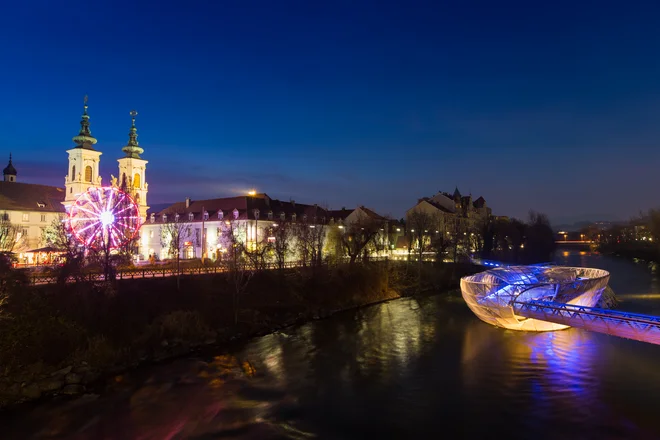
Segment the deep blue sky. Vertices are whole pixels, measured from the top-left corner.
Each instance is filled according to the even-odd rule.
[[[363,204],[398,217],[420,197],[442,190],[483,195],[496,214],[525,217],[529,208],[545,212],[555,221],[626,218],[642,209],[660,206],[660,7],[649,2],[565,1],[332,1],[77,1],[27,0],[4,5],[0,22],[0,156],[13,152],[21,181],[63,185],[67,149],[78,130],[83,96],[89,94],[92,133],[98,138],[106,183],[127,140],[130,109],[137,108],[139,140],[149,162],[150,203],[233,195],[253,187],[274,197],[339,207]]]

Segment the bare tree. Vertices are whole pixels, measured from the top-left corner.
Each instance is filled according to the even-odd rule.
[[[381,256],[385,252],[388,250],[388,246],[392,239],[390,232],[389,234],[388,222],[382,222],[375,236],[367,247],[368,251],[368,256],[371,255]]]
[[[19,226],[11,223],[9,219],[9,215],[6,213],[0,213],[0,253],[11,253],[15,248],[21,244],[24,239],[23,235]]]
[[[269,235],[269,228],[262,228],[261,233],[259,232],[258,221],[255,221],[254,228],[254,233],[251,240],[249,238],[249,234],[246,234],[246,238],[245,242],[239,241],[243,248],[244,255],[255,270],[263,270],[267,268],[269,257],[270,259],[271,244],[268,239]],[[250,228],[249,220],[242,223],[247,233],[248,228]],[[236,231],[243,228],[234,225],[232,230]],[[266,224],[264,221],[262,224]]]
[[[355,221],[352,221],[343,228],[344,233],[340,237],[343,249],[350,259],[350,264],[354,264],[360,255],[363,255],[368,246],[375,238],[378,234],[382,226],[383,222],[363,214],[360,214]]]
[[[249,282],[254,274],[253,268],[245,251],[245,224],[241,224],[239,220],[227,220],[222,231],[222,238],[226,251],[222,263],[226,271],[228,279],[232,292],[232,308],[234,316],[234,323],[237,324],[239,320],[240,310],[240,299],[247,289]]]
[[[53,220],[49,226],[45,228],[42,232],[41,242],[46,246],[51,247],[59,251],[64,253],[64,264],[58,271],[58,283],[62,284],[66,282],[68,278],[72,277],[75,281],[79,282],[84,280],[84,276],[82,269],[85,258],[85,249],[74,236],[64,215],[58,218]]]
[[[344,225],[329,225],[325,227],[327,231],[325,242],[325,254],[329,256],[333,261],[340,262],[345,255],[345,250],[342,241],[343,232]]]
[[[407,224],[410,238],[418,254],[418,262],[421,264],[424,252],[431,249],[432,239],[433,236],[438,227],[439,221],[437,216],[428,212],[420,210],[414,210],[408,215]]]
[[[161,245],[166,251],[170,258],[176,258],[177,282],[177,289],[180,289],[180,265],[181,253],[186,245],[186,242],[193,246],[197,245],[196,237],[191,224],[182,213],[167,213],[167,219],[162,226],[161,233]]]
[[[326,234],[326,225],[322,224],[317,224],[313,225],[309,225],[309,230],[308,237],[310,245],[309,247],[310,255],[310,262],[312,266],[317,267],[322,265],[323,261],[323,251]]]
[[[310,263],[311,255],[312,254],[311,247],[310,229],[304,221],[303,223],[293,223],[293,229],[295,237],[295,243],[296,253],[298,257],[299,264],[303,267],[307,267]]]
[[[295,236],[294,226],[292,223],[285,221],[280,221],[282,222],[275,224],[270,232],[270,236],[274,237],[274,241],[272,244],[272,248],[277,266],[279,270],[284,269],[287,260],[291,255],[293,251],[293,240]]]

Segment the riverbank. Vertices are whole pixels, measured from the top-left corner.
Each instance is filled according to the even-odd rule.
[[[599,252],[608,255],[634,260],[643,260],[650,263],[660,263],[660,249],[656,243],[642,242],[626,242],[615,244],[603,244],[598,247]]]
[[[0,408],[51,396],[81,394],[104,377],[110,377],[145,363],[181,356],[205,346],[221,345],[237,339],[263,335],[285,327],[329,316],[337,312],[414,294],[438,293],[458,287],[459,277],[480,270],[472,265],[423,265],[420,283],[417,265],[389,262],[260,272],[242,276],[238,295],[236,276],[229,273],[181,277],[179,291],[174,277],[119,281],[113,284],[82,283],[63,285],[29,286],[19,276],[4,283],[3,290],[6,294],[0,317],[0,353],[3,360],[0,375]]]

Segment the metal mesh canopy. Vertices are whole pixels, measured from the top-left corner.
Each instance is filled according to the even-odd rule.
[[[553,266],[512,266],[503,268],[497,268],[462,278],[461,283],[462,295],[468,306],[480,319],[490,324],[509,329],[532,331],[543,331],[563,329],[566,325],[522,317],[515,314],[514,305],[531,301],[547,301],[592,307],[596,305],[609,280],[609,272],[599,269]]]

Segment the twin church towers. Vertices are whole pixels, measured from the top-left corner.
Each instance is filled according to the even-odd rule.
[[[102,153],[94,148],[98,140],[91,135],[88,111],[87,98],[85,96],[83,116],[80,123],[81,127],[79,134],[72,139],[77,145],[68,151],[68,172],[65,178],[65,185],[66,195],[63,203],[66,209],[76,201],[78,197],[90,188],[102,188],[102,179],[99,173],[100,157]],[[135,118],[138,113],[134,110],[130,112],[132,122],[127,145],[121,149],[126,155],[118,160],[119,172],[118,177],[111,176],[111,185],[118,187],[130,194],[138,205],[143,222],[146,218],[148,208],[147,201],[148,185],[146,181],[146,166],[148,162],[140,157],[144,150],[139,145],[137,139],[137,129],[135,125]]]

